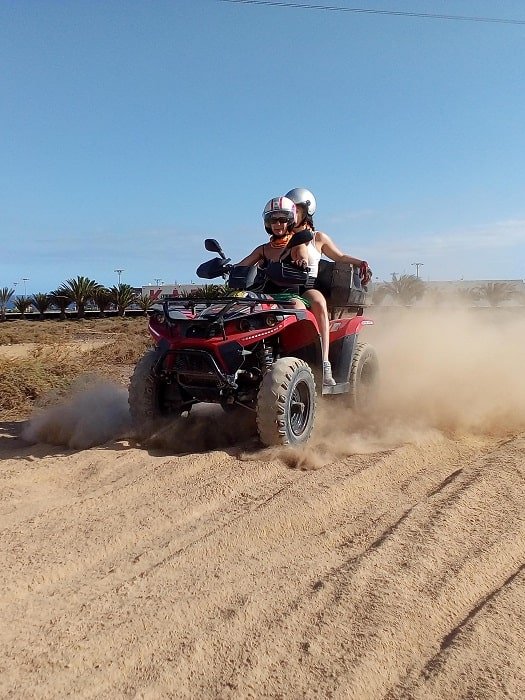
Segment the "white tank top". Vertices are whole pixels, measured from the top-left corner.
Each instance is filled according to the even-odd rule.
[[[322,253],[318,250],[315,244],[317,232],[314,232],[314,238],[309,242],[307,247],[308,255],[308,265],[310,269],[309,276],[316,278],[318,275],[319,261],[322,257]]]

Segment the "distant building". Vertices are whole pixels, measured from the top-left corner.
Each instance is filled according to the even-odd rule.
[[[203,286],[202,284],[165,284],[161,285],[143,285],[141,293],[144,296],[148,296],[155,301],[163,299],[170,296],[177,297],[183,294],[190,292]]]

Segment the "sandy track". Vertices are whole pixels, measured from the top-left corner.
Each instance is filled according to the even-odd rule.
[[[0,575],[0,698],[156,698],[163,697],[204,698],[351,698],[357,700],[497,699],[525,697],[525,499],[525,375],[522,370],[525,319],[514,314],[398,312],[368,332],[380,355],[381,389],[373,414],[364,420],[351,416],[341,403],[323,404],[311,442],[301,451],[261,450],[253,439],[241,443],[237,418],[203,406],[140,449],[130,439],[126,389],[108,383],[87,387],[33,417],[23,434],[33,445],[19,438],[21,424],[0,424],[0,550],[4,555]]]
[[[340,457],[313,471],[287,468],[280,454],[255,452],[251,444],[202,453],[197,442],[183,453],[138,449],[123,440],[79,452],[25,443],[9,435],[0,437],[2,500],[0,504],[1,546],[7,557],[1,572],[1,697],[220,697],[477,698],[522,697],[525,690],[525,587],[525,516],[523,506],[525,437],[429,437],[391,449]]]

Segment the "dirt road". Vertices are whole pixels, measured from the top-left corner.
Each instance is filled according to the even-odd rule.
[[[126,437],[125,421],[106,444],[72,448],[56,430],[56,416],[33,426],[33,446],[19,437],[20,423],[0,427],[1,484],[0,545],[5,560],[0,572],[0,696],[18,698],[301,697],[373,699],[440,698],[523,698],[525,691],[525,430],[521,386],[513,399],[507,382],[505,406],[496,402],[503,374],[483,383],[492,400],[469,412],[470,394],[459,386],[445,415],[446,393],[433,389],[431,401],[414,406],[396,396],[398,422],[381,418],[381,428],[349,423],[325,411],[313,441],[303,452],[261,451],[251,439],[240,444],[229,417],[211,410],[190,417],[182,428],[141,449]],[[126,398],[114,389],[92,410],[73,402],[68,408],[70,435],[82,415],[106,425]],[[498,371],[506,372],[514,355],[512,349]],[[397,374],[385,371],[385,393]],[[428,395],[419,376],[416,395]],[[471,350],[468,365],[480,368]],[[42,444],[53,437],[62,447]],[[430,361],[418,348],[414,356]]]
[[[1,439],[3,489],[1,541],[6,558],[2,572],[2,666],[0,693],[3,697],[169,697],[339,697],[368,698],[521,697],[525,686],[525,598],[524,435],[505,440],[443,438],[373,454],[348,456],[316,470],[289,469],[277,456],[262,461],[233,449],[178,455],[132,448],[124,440],[77,453],[43,446],[27,447],[5,433]]]

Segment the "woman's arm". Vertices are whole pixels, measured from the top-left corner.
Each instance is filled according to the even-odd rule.
[[[321,242],[321,252],[332,260],[337,261],[346,262],[359,267],[363,262],[363,260],[354,257],[343,253],[334,243],[328,235],[322,232],[316,232]]]
[[[243,266],[252,266],[257,264],[264,259],[263,248],[264,250],[264,245],[259,246],[246,257],[234,265]]]
[[[291,258],[293,262],[301,267],[308,265],[308,253],[306,244],[301,244],[291,248]]]

